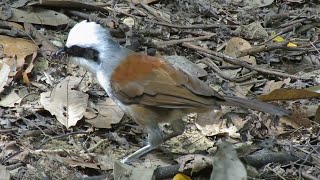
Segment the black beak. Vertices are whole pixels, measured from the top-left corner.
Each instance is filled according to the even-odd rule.
[[[65,46],[64,47],[60,49],[56,52],[55,51],[54,57],[59,57],[65,54],[68,48]]]

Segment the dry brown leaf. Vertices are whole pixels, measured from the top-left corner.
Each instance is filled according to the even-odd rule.
[[[30,81],[28,76],[26,72],[22,72],[23,82],[25,84],[29,86],[30,85]]]
[[[307,90],[308,89],[277,89],[266,95],[261,95],[257,98],[260,100],[265,101],[284,100],[292,100],[305,99],[314,98],[318,98],[320,97],[320,93],[315,92]]]
[[[25,71],[27,74],[31,72],[34,66],[34,63],[37,56],[37,54],[35,51],[32,55],[31,59],[29,63],[29,65],[25,70]]]
[[[13,57],[16,56],[17,58],[17,62],[15,63],[17,68],[18,68],[24,65],[25,61],[25,57],[34,53],[35,52],[37,52],[38,46],[36,45],[31,41],[21,38],[14,38],[7,36],[0,35],[0,43],[3,47],[3,53],[7,56]]]
[[[251,48],[251,46],[249,42],[243,39],[238,37],[234,37],[229,40],[224,52],[227,55],[233,57],[237,57],[237,53],[243,50]],[[249,63],[249,64],[256,65],[256,61],[255,57],[251,56],[246,56],[239,58],[242,60]]]
[[[106,7],[108,4],[101,1],[82,1],[82,2],[74,0],[42,0],[40,1],[36,1],[30,2],[29,1],[28,6],[32,6],[41,7],[41,6],[46,8],[50,7],[57,8],[68,8],[72,7],[72,9],[76,9],[81,10],[85,9],[89,11],[98,11],[105,14],[109,13],[109,11],[103,7]]]
[[[176,160],[180,165],[179,171],[182,172],[185,170],[192,170],[191,173],[193,173],[198,172],[212,164],[213,161],[212,158],[199,154],[189,154],[191,155],[187,155],[177,158]]]
[[[37,24],[55,26],[64,25],[70,22],[71,21],[68,16],[65,15],[59,12],[58,12],[51,10],[39,8],[32,8],[32,11],[22,9],[18,9],[12,8],[13,15],[12,16],[9,20],[15,22],[21,22],[26,23]]]
[[[87,106],[88,100],[88,95],[80,91],[72,90],[80,81],[82,79],[80,78],[69,76],[63,80],[58,84],[56,86],[52,91],[41,93],[40,101],[44,108],[49,111],[53,115],[55,115],[58,121],[62,124],[68,128],[75,125],[78,121],[82,118]]]
[[[298,105],[294,105],[293,108],[293,112],[289,119],[287,120],[289,121],[293,124],[297,124],[298,126],[298,128],[303,127],[307,128],[311,127],[312,123],[311,120],[308,119],[308,116],[311,114],[307,114],[306,108],[305,108],[302,106]],[[312,114],[313,115],[315,112],[312,113]]]
[[[111,98],[109,98],[105,101],[103,101],[99,100],[95,108],[98,112],[98,115],[95,117],[91,119],[85,121],[91,124],[95,127],[100,128],[111,128],[111,125],[119,123],[124,115],[124,113],[121,108],[118,107]]]

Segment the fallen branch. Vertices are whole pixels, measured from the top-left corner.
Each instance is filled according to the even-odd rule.
[[[216,56],[231,64],[237,65],[248,68],[249,69],[257,71],[264,74],[269,74],[278,76],[286,78],[299,79],[304,79],[304,78],[293,75],[288,74],[286,73],[278,72],[268,69],[262,68],[249,64],[248,63],[241,60],[240,59],[231,57],[224,54],[207,49],[203,48],[199,46],[194,45],[190,43],[185,42],[181,44],[183,45],[181,46],[185,47],[199,51],[205,52],[212,55]]]
[[[188,38],[180,39],[176,40],[164,41],[156,43],[157,46],[165,46],[179,44],[185,42],[189,42],[199,40],[204,40],[209,39],[214,35],[207,35],[203,36],[197,37]]]
[[[159,25],[175,28],[182,29],[207,29],[216,28],[227,27],[233,29],[235,29],[239,27],[240,26],[235,25],[231,25],[217,24],[205,24],[189,25],[184,25],[186,26],[181,25],[177,25],[163,22],[159,22],[148,19],[143,19],[143,21],[150,22]]]

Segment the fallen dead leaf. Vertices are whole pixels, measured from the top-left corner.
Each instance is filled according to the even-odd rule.
[[[6,166],[4,166],[0,165],[0,169],[1,179],[4,180],[8,180],[12,179],[10,178],[10,174],[9,170],[6,169]]]
[[[194,75],[192,76],[200,77],[204,77],[208,75],[207,71],[206,71],[197,65],[186,58],[187,57],[181,56],[173,55],[171,56],[161,56],[167,61],[174,66],[179,68],[188,73]]]
[[[173,180],[190,180],[192,179],[188,176],[184,174],[180,173],[176,174],[173,178]]]
[[[234,37],[229,40],[224,52],[227,55],[233,57],[237,57],[237,53],[243,50],[251,48],[251,46],[249,42],[243,39],[238,37]],[[256,65],[256,61],[255,57],[251,56],[246,56],[239,58],[242,60],[249,63],[249,64]]]
[[[98,155],[94,157],[95,163],[96,164],[99,166],[99,169],[104,170],[111,170],[115,167],[113,167],[115,160],[115,158],[110,157],[109,153],[108,155]]]
[[[305,99],[314,98],[318,98],[320,97],[320,93],[319,93],[305,89],[277,89],[266,95],[261,95],[257,98],[260,100],[265,101],[284,100],[292,100]]]
[[[148,168],[138,168],[130,166],[126,164],[120,163],[119,161],[115,161],[114,164],[113,175],[114,173],[114,179],[121,179],[140,180],[151,180],[153,179],[153,175],[154,169]]]
[[[12,13],[11,6],[5,1],[1,3],[0,6],[0,10],[1,8],[0,13],[0,18],[1,20],[5,20],[9,19],[12,15]]]
[[[189,130],[191,131],[186,131],[181,135],[173,138],[169,140],[164,143],[166,147],[170,147],[170,151],[176,153],[193,153],[199,151],[207,150],[208,149],[214,145],[214,142],[206,137],[206,136],[201,133],[201,132],[193,130]]]
[[[17,93],[15,89],[13,89],[10,93],[0,100],[0,106],[5,107],[15,107],[16,103],[19,103],[21,100],[21,98]]]
[[[198,172],[212,164],[213,162],[212,158],[199,154],[189,154],[191,155],[187,155],[177,158],[176,160],[180,165],[179,171],[182,172],[185,170],[190,170],[191,168],[191,174],[194,173]]]
[[[233,125],[227,125],[225,121],[220,119],[223,114],[224,116],[224,112],[220,110],[213,110],[206,113],[198,114],[198,116],[195,124],[198,129],[200,130],[203,135],[208,136],[213,136],[219,134],[228,134],[228,136],[235,138],[239,138],[240,136],[238,130],[242,128],[246,122],[242,119],[238,117],[234,122],[237,122]],[[225,110],[228,110],[226,106],[221,108],[225,108]]]
[[[243,35],[247,38],[252,39],[262,39],[264,40],[268,38],[269,36],[267,31],[262,27],[260,22],[254,22],[247,25],[242,25],[235,30],[235,32],[239,33],[239,34]]]
[[[293,105],[293,111],[292,115],[288,118],[286,119],[289,120],[285,122],[291,122],[292,125],[297,124],[296,129],[302,127],[308,128],[311,127],[312,123],[310,119],[308,119],[308,115],[309,117],[311,114],[309,114],[307,113],[305,108],[304,107],[299,105],[295,105],[294,107]],[[312,114],[313,115],[316,113],[314,112],[312,112]],[[293,125],[292,127],[294,127]]]
[[[83,1],[65,0],[46,0],[44,1],[36,1],[28,2],[28,6],[44,7],[47,8],[49,7],[54,8],[68,8],[72,7],[72,9],[76,9],[81,10],[85,9],[89,11],[98,11],[102,13],[107,14],[109,13],[107,9],[103,8],[107,6],[107,3],[103,3],[102,1],[93,2],[95,1]]]
[[[95,107],[96,108],[98,114],[95,118],[92,113],[89,115],[93,117],[92,119],[88,119],[85,121],[91,124],[95,127],[100,128],[111,128],[111,125],[119,123],[124,115],[124,113],[121,108],[119,108],[111,98],[109,98],[105,101],[103,101],[99,100]],[[88,117],[89,114],[87,114]]]
[[[266,0],[262,1],[258,0],[243,0],[245,1],[240,1],[240,4],[238,4],[245,7],[243,8],[247,10],[260,7],[264,7],[269,5],[273,3],[275,1],[273,0]]]
[[[10,68],[7,64],[2,62],[1,60],[0,63],[0,93],[4,90],[4,86],[7,84],[8,76],[10,72]]]
[[[276,82],[273,80],[266,82],[265,86],[263,90],[263,94],[267,94],[277,89],[279,89],[284,85],[284,81],[278,81]]]
[[[26,56],[30,55],[36,52],[37,52],[38,46],[36,45],[31,41],[21,38],[15,38],[7,36],[0,35],[0,43],[3,47],[3,53],[7,56],[13,57],[16,56],[17,58],[16,67],[18,68],[24,65]]]
[[[127,17],[125,18],[124,18],[122,22],[131,28],[135,25],[135,19],[131,17]]]
[[[69,158],[62,157],[58,156],[55,156],[50,158],[53,158],[59,161],[60,162],[64,162],[64,163],[69,165],[73,167],[76,167],[89,168],[102,170],[99,166],[98,164],[94,163],[87,162],[83,160],[77,160]]]
[[[214,157],[213,165],[213,169],[211,175],[210,180],[246,180],[247,178],[247,174],[245,166],[242,163],[239,158],[235,149],[231,145],[224,142],[220,142],[218,146],[218,150]]]
[[[87,106],[88,100],[89,95],[79,91],[73,90],[71,89],[75,87],[80,83],[81,78],[70,76],[63,80],[58,84],[56,86],[52,91],[41,93],[40,98],[40,102],[46,110],[48,110],[51,114],[56,116],[57,120],[62,124],[68,128],[75,125],[82,118]]]
[[[32,8],[32,11],[22,9],[18,9],[12,8],[13,15],[12,16],[9,20],[9,21],[35,24],[47,25],[54,26],[64,25],[70,22],[71,21],[68,16],[56,11],[46,9],[38,8],[34,8],[36,7]]]

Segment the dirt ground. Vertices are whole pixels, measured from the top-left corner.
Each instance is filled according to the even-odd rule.
[[[320,161],[319,157],[320,131],[320,85],[320,30],[319,1],[304,1],[296,0],[272,1],[202,0],[198,1],[186,0],[123,0],[101,1],[60,1],[54,0],[42,1],[19,0],[0,3],[0,41],[1,47],[0,78],[0,179],[21,179],[25,180],[48,179],[84,180],[103,179],[173,179],[177,180],[198,179],[306,179],[311,180],[320,179]],[[68,57],[53,57],[54,53],[64,46],[70,29],[81,20],[94,21],[109,29],[112,36],[116,42],[134,51],[164,58],[171,63],[199,78],[221,94],[256,99],[284,107],[293,113],[288,117],[279,117],[257,111],[223,106],[222,109],[203,116],[192,113],[183,118],[187,128],[182,135],[172,138],[153,151],[127,165],[119,162],[124,157],[147,144],[146,130],[130,119],[109,97],[93,76],[77,65]],[[172,129],[166,124],[162,124],[163,133],[169,133]]]

